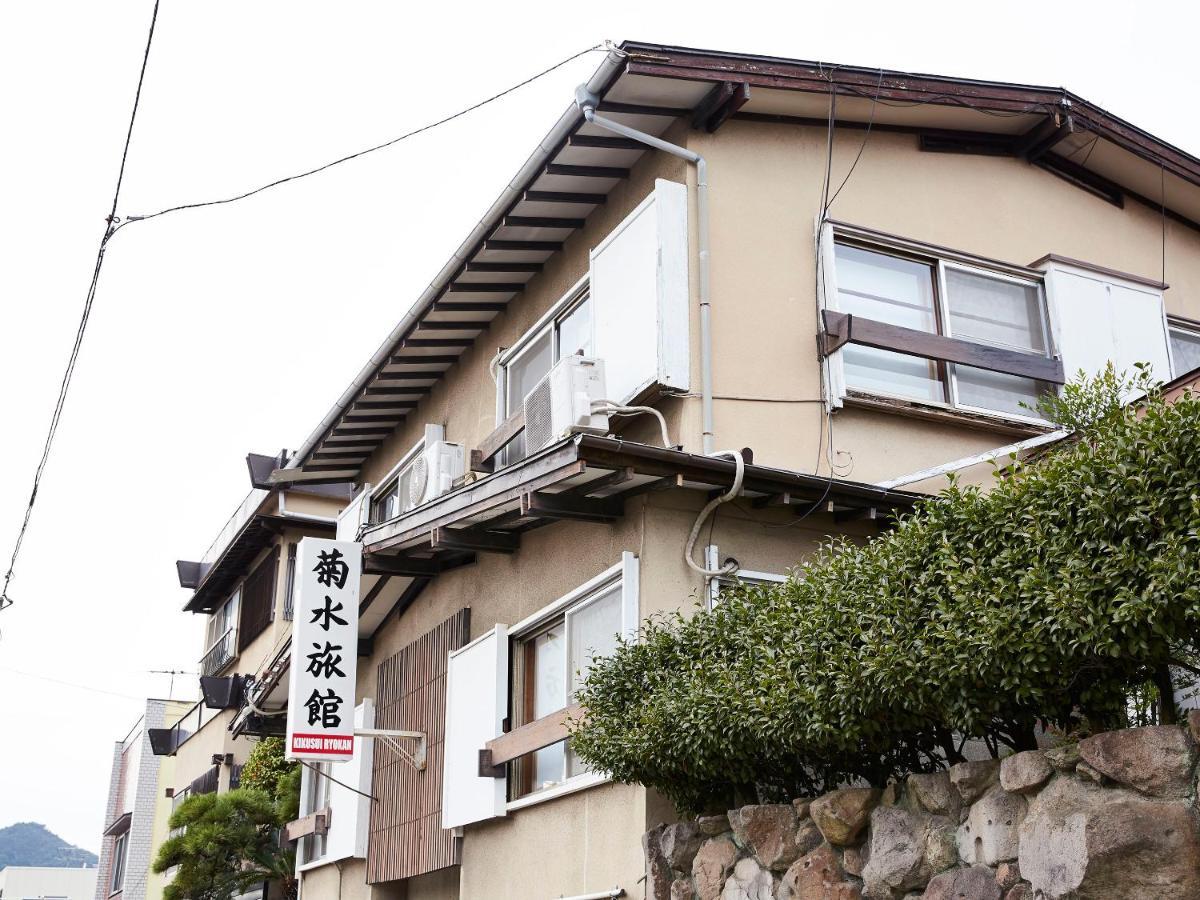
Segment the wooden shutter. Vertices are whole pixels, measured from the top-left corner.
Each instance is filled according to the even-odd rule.
[[[450,653],[466,644],[469,636],[469,609],[463,609],[378,665],[376,696],[376,728],[421,731],[427,734],[427,767],[421,772],[382,743],[374,749],[372,792],[378,802],[372,804],[367,862],[367,882],[372,884],[412,877],[460,864],[460,842],[441,825],[447,661]]]
[[[1056,347],[1061,355],[1067,379],[1074,378],[1080,369],[1092,377],[1111,361],[1118,371],[1129,370],[1138,362],[1150,363],[1156,378],[1169,379],[1171,372],[1168,347],[1169,341],[1161,289],[1059,262],[1046,264],[1046,283]]]
[[[267,557],[249,576],[242,588],[240,620],[238,638],[238,653],[242,652],[269,625],[273,618],[276,577],[280,549],[276,546]]]
[[[509,646],[506,626],[500,624],[450,656],[447,681],[447,703],[442,820],[444,828],[456,827],[505,815],[507,786],[505,777],[497,778],[480,774],[479,750],[489,741],[499,736],[503,730],[502,723],[508,712]]]

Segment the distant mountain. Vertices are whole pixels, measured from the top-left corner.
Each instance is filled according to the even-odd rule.
[[[51,832],[42,823],[22,822],[0,829],[0,870],[6,866],[44,866],[67,867],[96,866],[98,861],[95,854],[70,844]]]

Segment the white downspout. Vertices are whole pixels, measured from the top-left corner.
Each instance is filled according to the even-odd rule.
[[[599,97],[582,84],[576,91],[576,102],[587,121],[600,127],[688,161],[696,166],[697,194],[701,367],[702,437],[702,452],[707,456],[714,451],[712,366],[710,250],[707,163],[700,154],[596,114]]]

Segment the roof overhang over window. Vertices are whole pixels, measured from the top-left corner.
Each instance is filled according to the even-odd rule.
[[[116,837],[129,831],[131,824],[132,812],[125,812],[114,821],[103,831],[103,836],[108,837]]]
[[[207,570],[183,610],[191,612],[212,613],[225,599],[229,592],[259,554],[274,543],[280,533],[286,528],[302,529],[315,535],[330,536],[336,531],[335,523],[275,515],[260,514],[251,516],[229,543],[215,563]],[[180,561],[177,565],[183,586],[183,571],[199,564]]]
[[[730,489],[736,473],[734,461],[592,435],[580,435],[555,443],[515,465],[450,492],[395,519],[374,526],[364,533],[364,571],[430,579],[445,570],[474,560],[477,552],[515,553],[523,532],[563,519],[606,522],[622,517],[626,501],[648,491],[675,489],[708,493]],[[743,495],[752,505],[782,507],[833,518],[838,523],[850,520],[887,520],[912,507],[923,495],[757,465],[745,465]]]

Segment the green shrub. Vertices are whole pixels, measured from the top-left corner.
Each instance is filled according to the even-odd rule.
[[[1070,386],[1046,411],[1080,430],[1065,445],[1000,477],[988,492],[953,485],[879,538],[861,546],[837,539],[793,572],[787,583],[726,591],[716,611],[658,617],[645,624],[637,644],[622,644],[611,657],[594,662],[579,696],[588,713],[573,726],[573,748],[589,764],[620,780],[658,788],[684,810],[721,807],[737,798],[798,796],[854,777],[880,784],[900,772],[936,769],[959,759],[963,737],[983,738],[991,749],[1031,747],[1036,724],[1071,730],[1084,720],[1095,728],[1126,724],[1126,697],[1149,681],[1169,686],[1168,665],[1195,670],[1200,640],[1200,399],[1191,395],[1167,405],[1153,389],[1139,412],[1117,401],[1132,386],[1109,372],[1095,381]]]

